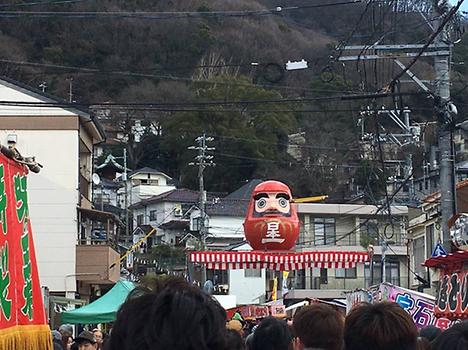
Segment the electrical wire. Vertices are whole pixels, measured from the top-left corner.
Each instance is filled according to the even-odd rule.
[[[113,12],[84,12],[72,11],[68,12],[50,11],[0,11],[0,18],[16,18],[20,17],[37,18],[60,18],[77,19],[90,18],[94,19],[133,18],[149,20],[180,19],[189,19],[219,17],[256,17],[276,15],[286,12],[316,8],[321,8],[339,6],[360,3],[362,0],[351,0],[338,2],[296,6],[289,6],[283,7],[279,6],[270,9],[256,10],[222,11],[198,11],[160,12],[139,11],[129,12],[125,11]]]
[[[312,89],[300,87],[287,86],[275,84],[263,84],[258,83],[252,84],[232,82],[217,80],[195,79],[191,77],[183,77],[170,75],[156,74],[141,72],[107,70],[94,68],[63,65],[23,61],[4,59],[0,59],[0,62],[21,66],[27,66],[39,68],[52,68],[71,71],[75,74],[113,75],[163,80],[189,82],[203,84],[201,83],[232,86],[243,86],[245,87],[254,86],[266,88],[272,88],[280,90],[286,90],[308,92],[324,92],[357,93],[357,91],[349,90],[316,89]],[[210,68],[210,65],[202,66],[194,66],[191,68]],[[174,70],[183,69],[190,69],[190,67],[178,67]],[[172,70],[169,68],[161,68],[164,70]],[[151,69],[148,71],[153,71],[158,69]],[[233,66],[242,66],[240,65],[232,65]],[[226,65],[228,68],[230,65]]]
[[[32,2],[26,3],[6,4],[0,4],[0,8],[15,7],[24,7],[33,6],[52,5],[69,4],[74,3],[78,3],[83,2],[88,0],[54,0],[56,1],[52,1]]]
[[[429,38],[426,43],[417,54],[404,69],[395,76],[393,78],[382,90],[385,91],[391,91],[395,83],[414,65],[434,41],[437,37],[444,29],[446,25],[449,21],[457,12],[465,0],[458,0],[457,4],[451,8],[441,23],[433,34]]]

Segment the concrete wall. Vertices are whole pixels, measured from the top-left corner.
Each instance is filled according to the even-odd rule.
[[[77,239],[77,206],[79,202],[78,192],[79,156],[79,138],[77,130],[38,130],[1,130],[0,135],[0,142],[5,145],[8,133],[18,135],[17,147],[24,156],[36,156],[36,160],[44,166],[39,174],[29,173],[28,180],[29,205],[36,250],[41,286],[47,286],[52,292],[61,291],[75,292],[76,288],[75,277],[75,247]]]
[[[236,295],[237,304],[256,304],[260,302],[259,298],[263,301],[265,293],[265,269],[261,269],[261,277],[245,277],[245,269],[240,269],[238,270],[229,270],[229,295]]]
[[[210,216],[209,221],[209,233],[215,238],[238,238],[240,242],[245,238],[244,235],[243,223],[244,219],[243,217],[221,216]]]

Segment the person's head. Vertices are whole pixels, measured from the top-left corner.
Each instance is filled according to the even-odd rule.
[[[347,316],[345,321],[344,334],[345,350],[415,350],[418,333],[417,329],[410,315],[397,304],[392,302],[383,302],[374,304],[362,303],[356,306]]]
[[[226,349],[229,350],[243,350],[245,349],[244,342],[241,336],[237,331],[230,329],[227,330],[226,339]]]
[[[242,323],[238,320],[233,319],[226,323],[226,326],[227,330],[233,330],[239,333],[240,336],[243,336],[243,327]]]
[[[63,324],[59,327],[59,331],[62,335],[66,335],[73,336],[73,326],[70,324]]]
[[[324,350],[341,350],[343,343],[343,336],[344,320],[342,315],[330,306],[325,304],[315,304],[304,307],[296,313],[292,324],[296,338],[296,349],[313,348],[320,348]]]
[[[75,342],[78,346],[78,350],[96,350],[98,346],[98,345],[94,336],[92,332],[85,330],[84,330],[75,338]]]
[[[119,309],[107,346],[107,350],[158,350],[167,349],[190,350],[215,350],[224,348],[226,330],[225,325],[226,315],[224,309],[208,295],[198,288],[181,279],[168,278],[156,283],[152,290],[136,289],[132,291],[126,301]]]
[[[434,326],[430,325],[423,328],[419,331],[420,337],[426,338],[429,342],[431,342],[435,340],[442,332],[442,330]]]
[[[73,337],[69,335],[65,335],[63,336],[62,337],[62,341],[63,349],[66,350],[70,350],[73,343]]]
[[[292,349],[292,340],[293,338],[290,330],[285,321],[279,320],[273,317],[266,317],[260,324],[255,331],[253,337],[252,345],[251,350],[285,350]]]
[[[417,339],[417,350],[431,350],[431,344],[428,339],[420,336]]]
[[[96,328],[94,330],[93,328],[93,333],[96,339],[96,341],[99,345],[100,344],[103,342],[104,335],[103,337],[103,332],[100,330]]]
[[[468,349],[468,321],[464,321],[464,322],[456,324],[446,330],[432,342],[432,349],[435,350],[449,349],[452,350],[464,350]]]

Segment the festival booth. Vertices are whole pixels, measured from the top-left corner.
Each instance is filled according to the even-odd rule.
[[[265,181],[256,186],[252,192],[245,220],[243,225],[246,238],[253,250],[249,251],[196,251],[189,254],[189,262],[204,265],[209,269],[223,270],[246,269],[265,269],[277,271],[289,271],[305,269],[314,267],[325,268],[353,268],[357,264],[369,261],[369,256],[367,252],[349,251],[318,251],[296,252],[292,250],[299,236],[300,226],[296,208],[289,187],[279,181]]]
[[[432,257],[426,260],[423,265],[427,267],[436,269],[439,273],[439,286],[434,311],[435,316],[441,318],[446,318],[450,320],[461,320],[468,319],[468,214],[464,213],[460,213],[453,216],[448,223],[450,230],[452,248],[452,252],[447,254],[440,243],[437,244]]]
[[[429,326],[435,326],[443,330],[449,328],[454,322],[447,318],[435,315],[436,305],[436,298],[427,294],[418,292],[384,282],[379,285],[374,286],[367,289],[360,289],[346,294],[347,308],[348,313],[353,307],[362,302],[372,303],[384,301],[390,301],[395,302],[406,311],[410,314],[416,326],[420,329]]]
[[[51,332],[47,323],[38,274],[31,223],[29,216],[27,186],[27,179],[28,171],[25,165],[7,158],[4,154],[0,153],[0,290],[0,350],[52,350],[52,344]]]
[[[89,324],[106,323],[115,321],[117,312],[126,299],[128,295],[136,286],[130,281],[119,280],[106,294],[89,304],[74,310],[67,311],[62,313],[61,316],[62,323],[79,324]]]
[[[435,316],[452,320],[464,319],[468,319],[468,251],[459,251],[431,258],[425,261],[424,266],[437,269],[439,270],[440,280],[434,311]]]

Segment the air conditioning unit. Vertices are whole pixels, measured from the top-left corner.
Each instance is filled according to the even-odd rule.
[[[176,204],[174,208],[174,216],[178,217],[182,217],[183,216],[183,212],[181,204]]]

